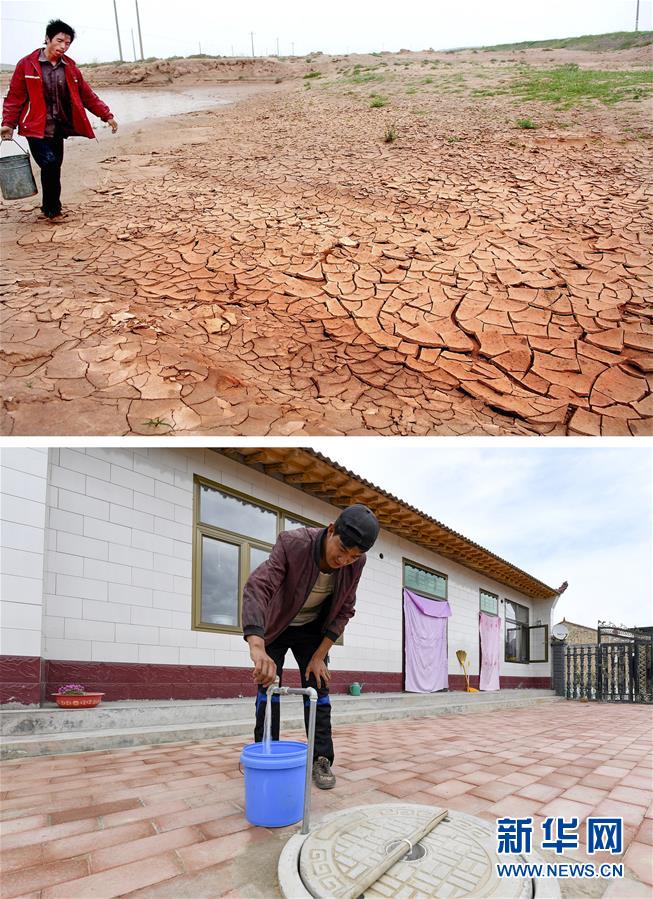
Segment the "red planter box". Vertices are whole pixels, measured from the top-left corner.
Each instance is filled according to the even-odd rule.
[[[91,708],[95,707],[100,703],[102,698],[106,694],[98,692],[89,692],[81,695],[69,694],[52,694],[56,702],[59,707],[68,709],[79,708]]]

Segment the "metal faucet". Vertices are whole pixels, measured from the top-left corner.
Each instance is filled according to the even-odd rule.
[[[317,700],[318,696],[317,691],[313,687],[300,688],[280,687],[278,674],[266,690],[267,696],[267,702],[271,704],[271,695],[276,694],[282,695],[295,694],[308,696],[309,700],[308,744],[307,753],[303,815],[301,834],[305,835],[309,833],[310,805],[310,797],[314,744]],[[269,704],[270,713],[272,708]]]

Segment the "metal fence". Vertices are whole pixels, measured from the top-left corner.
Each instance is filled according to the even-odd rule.
[[[616,702],[653,703],[653,641],[650,635],[634,635],[626,642],[600,642],[596,644],[565,645],[562,649],[564,653],[564,694],[567,698]]]

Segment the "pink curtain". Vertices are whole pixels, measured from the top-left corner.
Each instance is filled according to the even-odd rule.
[[[427,599],[404,588],[405,644],[405,665],[406,669],[405,688],[408,692],[429,693],[448,688],[447,627],[447,619],[452,614],[448,602]]]
[[[499,617],[480,612],[481,665],[479,687],[483,691],[492,691],[500,689],[499,663],[500,657],[501,631],[501,621]]]

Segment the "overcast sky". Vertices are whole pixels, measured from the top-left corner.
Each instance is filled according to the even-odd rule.
[[[182,5],[168,0],[139,0],[144,56],[188,55],[200,51],[216,55],[251,55],[250,32],[254,32],[254,45],[257,55],[276,53],[278,38],[280,54],[303,54],[319,50],[329,53],[366,52],[405,48],[413,50],[448,48],[634,30],[636,0],[442,0],[392,0],[332,0],[328,4],[299,2],[295,0],[244,0],[235,4],[210,0],[186,0]],[[12,64],[41,44],[47,20],[60,17],[78,31],[72,55],[78,62],[107,61],[119,58],[112,0],[61,0],[55,3],[38,0],[6,0],[2,5],[1,63]],[[139,47],[133,0],[117,0],[124,58],[133,59],[131,30]],[[640,0],[640,30],[651,30],[652,0]]]
[[[653,625],[652,448],[647,448],[500,446],[487,448],[467,446],[464,440],[438,448],[396,438],[366,439],[348,438],[313,443],[315,449],[557,589],[567,579],[569,586],[556,607],[555,618],[595,626],[598,619],[633,625]]]

